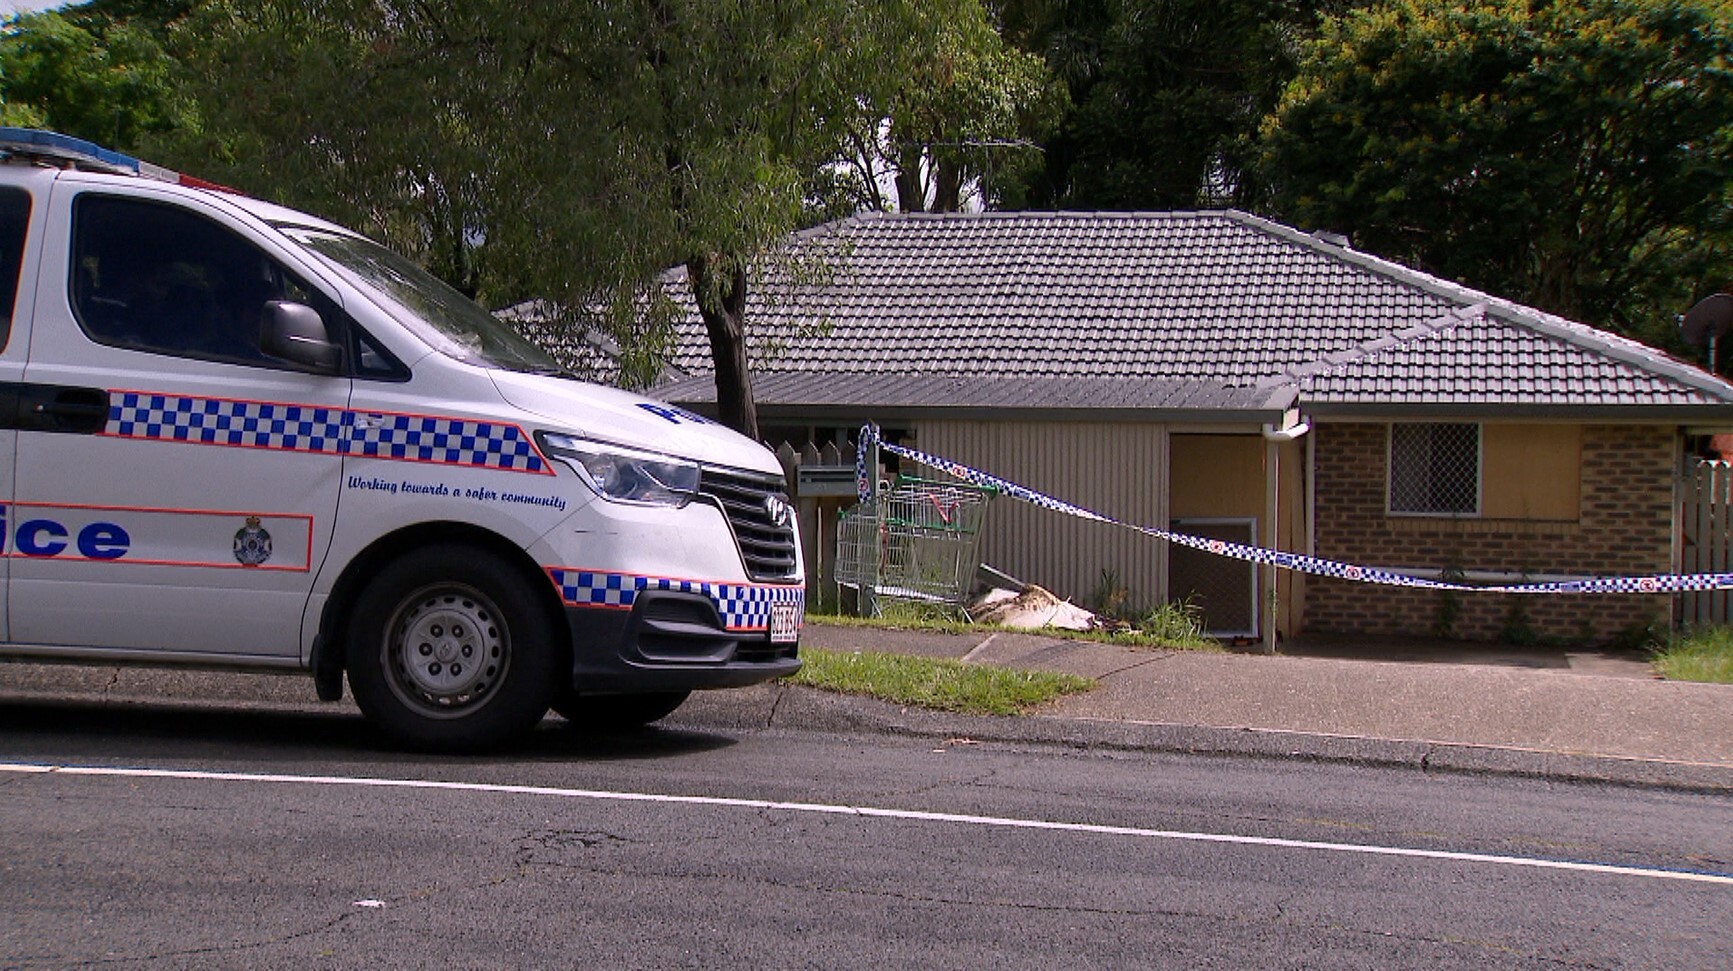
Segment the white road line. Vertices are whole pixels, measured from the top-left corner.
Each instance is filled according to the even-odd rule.
[[[990,827],[1104,835],[1189,842],[1227,844],[1485,864],[1733,886],[1733,874],[1638,867],[1588,862],[1425,849],[1171,830],[912,810],[720,797],[627,792],[554,787],[400,779],[62,765],[0,762],[0,773],[85,776],[431,790],[607,801],[720,807],[889,819]]]

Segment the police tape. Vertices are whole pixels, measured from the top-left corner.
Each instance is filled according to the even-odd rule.
[[[1121,521],[956,462],[917,450],[885,442],[877,426],[869,424],[861,428],[856,461],[857,490],[863,503],[872,495],[872,480],[867,467],[869,449],[875,447],[974,484],[1055,512],[1127,529],[1155,538],[1222,556],[1308,574],[1383,585],[1449,591],[1521,594],[1595,594],[1618,593],[1658,594],[1733,588],[1733,573],[1575,578],[1566,580],[1513,584],[1477,585],[1413,576],[1393,571],[1197,536]]]

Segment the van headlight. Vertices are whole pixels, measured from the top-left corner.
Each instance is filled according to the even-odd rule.
[[[700,471],[696,464],[660,454],[613,445],[605,445],[569,436],[542,432],[537,436],[545,452],[551,457],[560,459],[575,471],[603,497],[614,501],[683,507],[698,490]]]

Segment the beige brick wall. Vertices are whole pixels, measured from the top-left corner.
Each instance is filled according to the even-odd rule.
[[[1413,518],[1386,515],[1387,424],[1316,424],[1316,549],[1321,557],[1365,565],[1581,575],[1639,575],[1671,572],[1676,430],[1670,426],[1586,426],[1581,431],[1580,508],[1576,521]],[[1655,621],[1665,624],[1670,617],[1670,597],[1650,595],[1550,595],[1448,594],[1319,578],[1308,582],[1303,621],[1305,632],[1368,635],[1435,636],[1445,627],[1452,638],[1495,641],[1525,634],[1548,640],[1603,643]],[[1500,469],[1487,468],[1482,476],[1499,476]]]

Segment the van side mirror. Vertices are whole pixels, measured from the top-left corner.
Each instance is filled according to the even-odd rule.
[[[343,348],[332,342],[324,322],[317,310],[303,304],[287,301],[268,301],[263,308],[261,332],[261,347],[265,354],[319,374],[337,374],[343,369]]]

